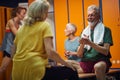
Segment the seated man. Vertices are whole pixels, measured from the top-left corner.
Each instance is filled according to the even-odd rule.
[[[80,57],[77,56],[77,51],[80,44],[79,41],[79,37],[75,35],[75,34],[77,30],[77,29],[76,25],[72,24],[73,23],[68,23],[66,26],[65,31],[64,29],[65,35],[67,38],[65,41],[64,45],[65,47],[65,52],[64,52],[66,57],[67,57],[68,60],[74,60],[79,62],[80,61]]]
[[[81,71],[82,72],[89,73],[94,72],[96,75],[97,80],[106,80],[105,77],[105,73],[108,72],[108,71],[111,66],[110,57],[111,59],[110,50],[110,46],[114,45],[113,44],[112,38],[111,31],[108,27],[104,26],[104,25],[100,20],[100,15],[99,8],[94,5],[92,5],[88,7],[88,14],[87,18],[88,22],[88,26],[84,29],[81,35],[81,38],[79,42],[80,42],[80,47],[78,51],[78,56],[81,57],[80,67]]]

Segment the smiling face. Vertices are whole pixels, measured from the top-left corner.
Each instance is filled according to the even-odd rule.
[[[23,20],[24,16],[25,17],[27,10],[26,8],[19,6],[17,7],[12,9],[11,14],[11,18],[13,18],[17,17],[19,21],[20,20]]]
[[[26,14],[26,10],[24,9],[23,9],[19,12],[21,13],[17,13],[17,17],[21,20],[23,20],[23,18],[24,18]]]
[[[97,14],[95,10],[91,10],[87,12],[89,13],[88,14],[87,18],[88,22],[94,22],[94,21],[96,18]]]

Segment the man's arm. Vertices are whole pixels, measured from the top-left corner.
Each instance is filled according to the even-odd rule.
[[[102,53],[102,54],[107,56],[110,48],[110,44],[108,43],[104,43],[104,45],[102,46],[99,45],[94,43],[88,39],[87,38],[83,38],[84,44],[86,44],[90,46],[96,50],[97,51],[101,53]]]
[[[110,48],[110,44],[109,43],[105,43],[103,44],[105,45],[101,46],[92,42],[91,41],[89,45],[97,51],[101,53],[102,53],[102,54],[107,56],[109,52]]]

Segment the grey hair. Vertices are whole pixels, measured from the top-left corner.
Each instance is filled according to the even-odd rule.
[[[99,7],[98,7],[95,5],[90,5],[87,10],[89,11],[94,10],[99,14],[100,12]]]
[[[73,33],[76,33],[77,29],[76,25],[71,23],[68,23],[67,26],[69,26],[70,29],[73,30]]]
[[[28,9],[27,15],[24,21],[25,25],[31,25],[38,21],[44,21],[46,19],[47,13],[48,15],[49,4],[47,0],[35,0],[35,1],[31,3]]]

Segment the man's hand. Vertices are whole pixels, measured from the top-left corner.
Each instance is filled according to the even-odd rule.
[[[89,45],[90,43],[89,36],[88,36],[84,34],[84,38],[83,36],[79,41],[81,45],[82,44],[87,45],[85,44]]]

